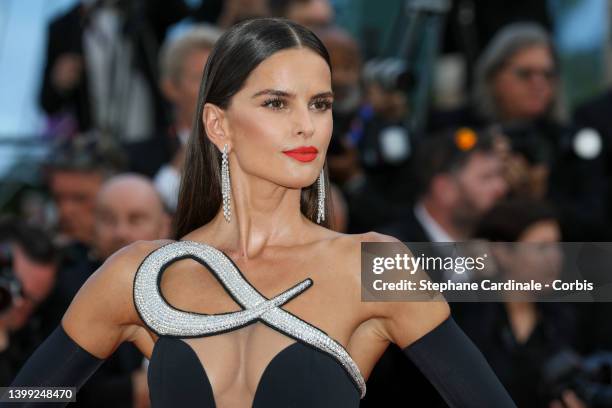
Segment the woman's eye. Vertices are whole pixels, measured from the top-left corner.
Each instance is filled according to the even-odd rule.
[[[264,107],[269,107],[273,109],[281,109],[285,107],[285,104],[283,100],[279,99],[269,99],[271,100],[266,100],[263,104]]]
[[[317,110],[321,111],[325,111],[332,108],[332,102],[331,102],[327,100],[320,100],[318,101],[314,101],[313,103],[313,107]]]

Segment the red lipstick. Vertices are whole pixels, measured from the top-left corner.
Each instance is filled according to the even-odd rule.
[[[315,159],[318,153],[318,149],[313,146],[302,146],[295,149],[283,151],[283,153],[299,161],[304,162],[309,162]]]

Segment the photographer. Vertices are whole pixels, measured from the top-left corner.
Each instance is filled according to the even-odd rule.
[[[550,35],[545,29],[534,23],[514,23],[502,28],[485,48],[476,66],[471,103],[461,110],[435,114],[429,122],[438,129],[455,126],[487,126],[496,123],[509,138],[513,149],[528,151],[535,154],[532,158],[549,169],[546,198],[556,203],[559,209],[561,225],[565,239],[576,241],[598,239],[606,233],[605,226],[608,220],[605,204],[606,188],[601,138],[597,133],[586,131],[566,121],[562,101],[559,62]]]
[[[526,301],[516,301],[516,295],[504,302],[468,303],[455,304],[455,316],[461,327],[481,350],[519,407],[545,408],[556,407],[562,400],[566,407],[581,408],[586,406],[567,382],[559,386],[558,375],[550,367],[550,361],[561,353],[574,348],[578,340],[578,318],[572,305],[564,303]],[[549,251],[562,238],[556,212],[544,202],[535,200],[515,199],[501,202],[494,207],[483,217],[474,234],[475,238],[496,242],[516,242],[522,244],[508,248],[499,246],[495,256],[496,264],[506,277],[522,280],[532,271],[537,271],[539,280],[551,280],[560,274],[562,264],[558,253]]]
[[[415,139],[405,124],[406,118],[411,114],[408,94],[414,84],[413,76],[406,63],[401,60],[392,58],[388,59],[371,59],[364,65],[363,76],[366,104],[359,112],[358,119],[359,126],[353,129],[350,135],[353,143],[358,147],[361,163],[376,189],[392,203],[403,205],[409,201],[413,192],[410,176],[410,165]]]
[[[44,232],[32,226],[28,226],[14,218],[2,218],[0,222],[0,386],[9,385],[17,371],[33,351],[52,330],[47,314],[53,310],[54,301],[50,295],[56,280],[57,252],[50,239]]]
[[[364,89],[364,103],[352,114],[345,140],[345,164],[351,163],[353,171],[352,176],[342,185],[349,204],[349,232],[364,232],[389,223],[401,214],[403,209],[413,198],[414,190],[413,173],[410,171],[414,141],[404,122],[409,113],[408,97],[407,93],[412,83],[412,76],[405,63],[396,59],[376,59],[366,62],[362,73]],[[330,159],[330,169],[339,168],[336,154],[335,158]],[[330,149],[332,156],[334,152],[332,143]]]

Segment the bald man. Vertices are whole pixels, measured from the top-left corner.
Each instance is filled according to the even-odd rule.
[[[108,179],[102,186],[97,196],[95,208],[94,238],[93,244],[96,260],[100,263],[121,248],[137,240],[154,240],[170,237],[170,218],[165,209],[160,196],[149,179],[141,175],[132,173],[124,173]],[[100,406],[122,406],[138,408],[144,408],[149,406],[146,364],[142,366],[142,354],[130,343],[124,343],[101,369],[105,372],[89,381],[89,388],[81,392],[81,399],[88,402],[92,399],[99,398],[100,394],[107,394],[106,398]]]
[[[170,218],[165,210],[161,199],[150,180],[140,175],[128,173],[115,176],[104,183],[97,197],[95,224],[95,234],[94,245],[97,257],[102,261],[121,248],[138,240],[154,240],[170,237]]]

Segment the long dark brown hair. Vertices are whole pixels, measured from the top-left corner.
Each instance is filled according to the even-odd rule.
[[[175,220],[175,231],[178,238],[211,221],[219,210],[222,202],[221,185],[221,153],[209,139],[206,134],[202,119],[203,110],[206,103],[211,103],[223,109],[228,109],[232,98],[243,86],[250,73],[263,61],[278,51],[291,48],[309,48],[322,57],[332,71],[329,55],[324,45],[314,33],[300,25],[285,19],[275,18],[261,18],[244,21],[233,26],[220,37],[210,55],[205,67],[199,93],[197,110],[191,135],[188,142]],[[301,202],[301,212],[312,221],[316,221],[317,209],[317,183],[302,189]],[[331,210],[328,171],[325,163],[324,174],[326,190],[325,211],[326,219],[320,223],[326,227],[330,227]]]

